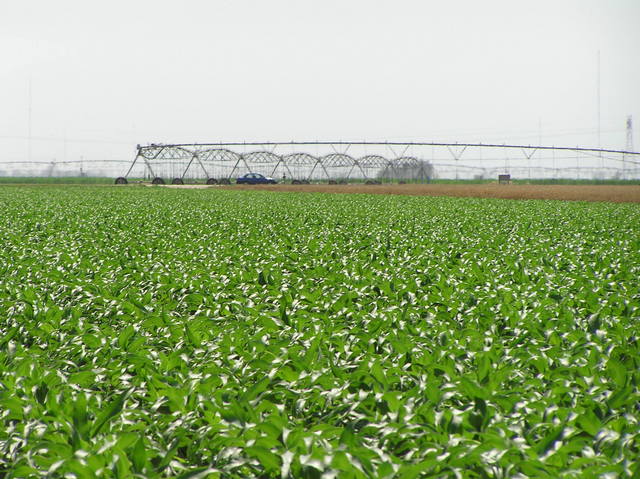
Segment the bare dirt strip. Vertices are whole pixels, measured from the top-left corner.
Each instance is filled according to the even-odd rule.
[[[383,194],[425,196],[442,196],[513,199],[531,199],[585,201],[627,202],[640,203],[640,185],[529,185],[511,184],[507,185],[491,184],[421,184],[391,185],[325,185],[321,184],[313,185],[298,185],[281,184],[277,185],[245,185],[217,186],[225,189],[258,190],[300,192]]]
[[[333,193],[344,194],[381,194],[427,196],[474,197],[480,198],[560,200],[577,201],[623,202],[640,203],[640,185],[531,185],[511,184],[507,185],[491,184],[442,184],[370,185],[331,185],[321,184],[301,185],[279,184],[277,185],[232,185],[228,186],[218,185],[168,185],[164,187],[180,189],[203,188],[215,188],[237,190],[250,190]]]

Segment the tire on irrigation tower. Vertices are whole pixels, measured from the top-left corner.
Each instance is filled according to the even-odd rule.
[[[217,179],[215,178],[208,178],[206,182],[207,185],[217,185],[219,183]]]
[[[335,180],[329,180],[328,183],[330,185],[336,185],[339,183]]]
[[[151,183],[154,185],[164,185],[165,183],[164,179],[161,177],[154,177]]]
[[[174,178],[171,183],[171,184],[176,185],[184,185],[184,180],[183,182],[182,178]]]
[[[115,184],[118,185],[124,185],[128,184],[128,180],[124,177],[119,177],[115,179]]]
[[[299,185],[303,183],[299,180],[295,179],[293,180],[292,180],[291,184],[294,185]]]

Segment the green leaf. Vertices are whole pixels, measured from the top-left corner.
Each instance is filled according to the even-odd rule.
[[[248,447],[244,447],[244,451],[248,456],[256,458],[264,468],[267,473],[272,473],[280,470],[281,461],[279,457],[268,449],[263,447],[255,446]]]
[[[147,461],[147,457],[144,442],[143,436],[140,436],[134,445],[131,455],[132,462],[133,468],[136,473],[142,473],[144,470]]]
[[[135,329],[130,325],[128,325],[124,328],[123,328],[118,338],[118,343],[121,348],[126,349],[126,347],[130,339],[135,333]]]
[[[382,368],[378,362],[374,362],[374,363],[371,367],[371,374],[378,382],[379,384],[385,388],[388,386],[388,382],[386,377]]]
[[[21,465],[16,467],[11,471],[9,471],[9,475],[6,477],[15,478],[39,477],[38,470],[26,465]]]
[[[202,346],[202,339],[200,334],[196,327],[188,322],[185,322],[185,334],[190,343],[195,347],[198,348]]]
[[[576,419],[576,422],[581,429],[594,436],[599,432],[602,426],[598,419],[592,411],[586,411]]]
[[[356,437],[351,427],[345,427],[342,431],[341,435],[339,440],[340,444],[343,444],[352,448],[356,447],[358,444]]]
[[[420,462],[416,464],[407,464],[400,467],[397,478],[402,479],[414,479],[420,477],[425,477],[423,473],[429,472],[436,468],[439,462],[437,459],[429,459]]]
[[[487,379],[491,370],[492,365],[491,360],[486,353],[479,353],[476,360],[477,362],[477,373],[478,381],[482,384],[486,384]]]
[[[17,327],[12,327],[4,334],[0,338],[0,347],[4,346],[6,344],[10,341],[18,334],[19,330]]]
[[[94,423],[91,435],[92,438],[96,436],[106,424],[122,411],[125,402],[127,397],[128,397],[129,391],[127,391],[119,396],[106,407],[97,417]]]
[[[550,429],[547,433],[545,437],[535,446],[535,450],[541,455],[545,453],[552,448],[555,443],[556,442],[561,439],[564,431],[564,426],[558,426]]]
[[[250,401],[254,399],[267,389],[271,381],[269,377],[265,376],[258,381],[249,388],[243,395],[241,401]]]
[[[49,388],[46,382],[42,381],[37,387],[35,391],[35,397],[38,402],[42,405],[44,405],[49,391]]]
[[[460,377],[460,387],[462,391],[466,395],[471,398],[488,399],[489,395],[487,391],[481,386],[476,382],[466,377]]]
[[[207,476],[216,472],[216,470],[210,467],[199,467],[191,469],[182,473],[175,477],[175,479],[205,479]]]
[[[607,404],[609,408],[614,410],[619,408],[625,404],[629,400],[631,393],[632,395],[633,389],[629,386],[617,390],[608,400]]]
[[[73,405],[73,413],[72,411],[74,428],[81,439],[86,439],[91,425],[88,422],[88,414],[86,397],[84,393],[79,393]]]
[[[607,371],[609,375],[617,385],[618,387],[622,387],[626,385],[628,373],[627,372],[627,368],[618,361],[610,357],[607,363]]]

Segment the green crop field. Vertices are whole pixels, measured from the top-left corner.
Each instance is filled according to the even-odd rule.
[[[106,177],[0,177],[0,185],[8,184],[13,185],[96,185],[100,184],[109,185],[114,185],[114,179]]]
[[[149,188],[0,186],[0,478],[259,477],[615,478],[640,476],[640,205],[626,204],[204,190]]]

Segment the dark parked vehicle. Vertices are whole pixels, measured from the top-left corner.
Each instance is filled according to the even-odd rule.
[[[277,181],[270,177],[266,177],[261,174],[257,173],[249,173],[245,175],[237,178],[236,183],[239,184],[276,184]]]

